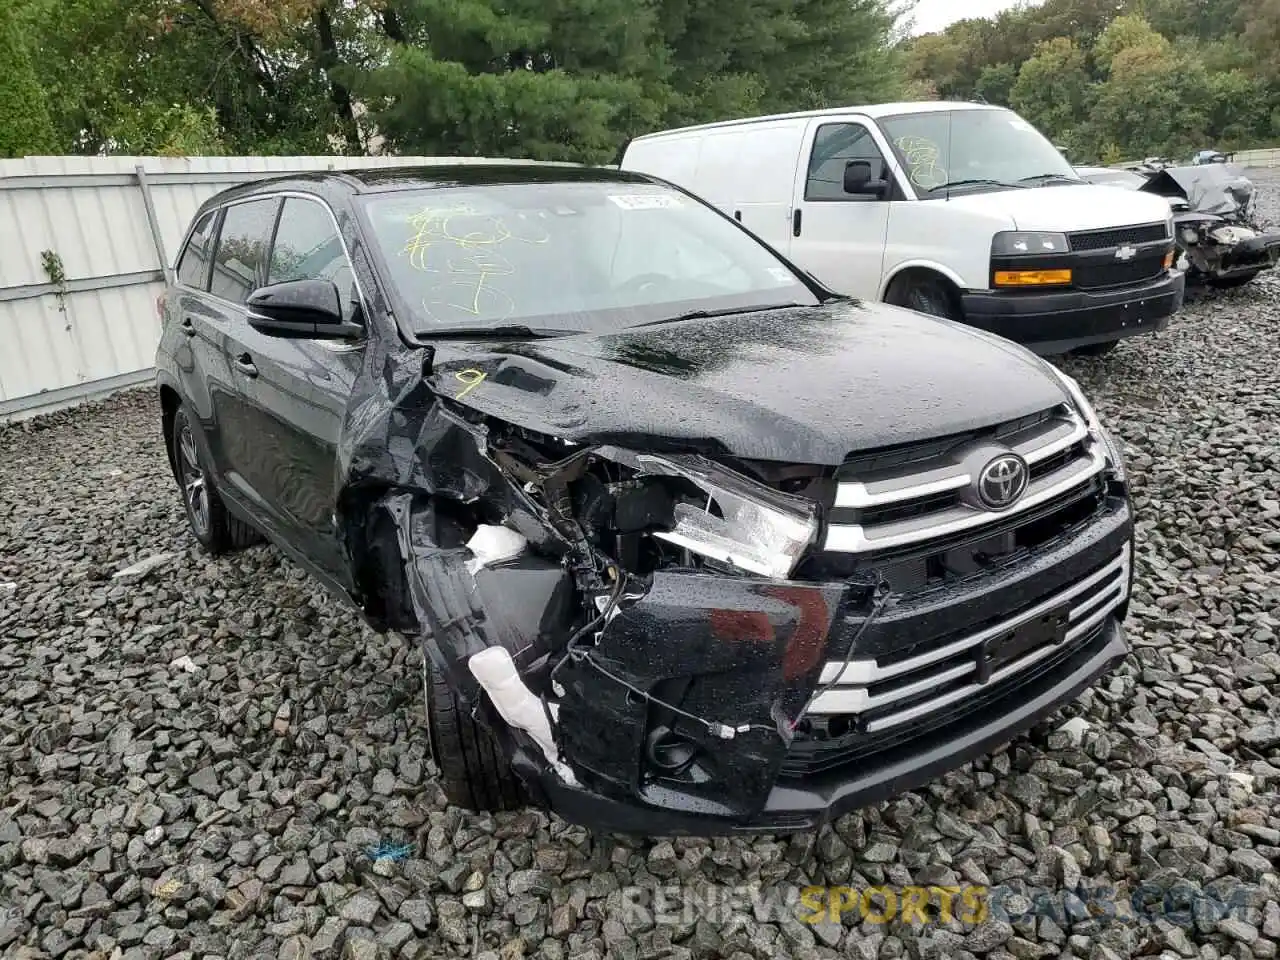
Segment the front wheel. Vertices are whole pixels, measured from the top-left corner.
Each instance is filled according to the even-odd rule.
[[[962,319],[961,311],[951,291],[942,279],[932,276],[899,277],[891,286],[886,297],[887,302],[933,316],[958,321]]]
[[[240,519],[230,514],[211,482],[210,472],[203,462],[196,443],[194,429],[190,415],[185,406],[180,406],[174,414],[170,440],[174,456],[175,471],[191,533],[206,551],[216,555],[247,547],[260,539],[256,530]]]
[[[526,805],[523,788],[493,735],[471,717],[448,683],[442,671],[428,658],[427,700],[429,741],[432,755],[439,772],[445,794],[450,803],[470,810],[494,812],[519,809]]]

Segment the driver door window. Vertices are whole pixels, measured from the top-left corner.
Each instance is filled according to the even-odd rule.
[[[821,125],[816,133],[808,167],[804,199],[810,201],[876,202],[879,198],[872,195],[855,195],[844,192],[844,171],[849,161],[865,161],[871,163],[871,179],[884,179],[889,175],[885,158],[868,129],[860,123],[841,122]]]
[[[284,201],[268,267],[268,284],[305,279],[329,279],[336,284],[342,297],[343,311],[349,321],[356,296],[354,274],[330,214],[319,202],[297,197],[287,197]]]

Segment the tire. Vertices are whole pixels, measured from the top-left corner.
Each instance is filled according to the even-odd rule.
[[[1249,283],[1255,279],[1261,271],[1248,273],[1226,278],[1208,277],[1207,284],[1217,289],[1233,289],[1241,287]]]
[[[1076,348],[1072,352],[1078,355],[1096,358],[1107,356],[1116,350],[1120,343],[1119,339],[1112,341],[1088,345]]]
[[[521,809],[527,805],[523,788],[492,734],[472,718],[463,707],[437,665],[428,660],[429,677],[427,694],[428,728],[431,753],[439,772],[445,794],[451,804],[477,812],[495,812]]]
[[[941,279],[934,276],[918,276],[914,278],[906,277],[895,280],[886,298],[889,303],[911,309],[924,314],[955,321],[962,320],[961,312],[946,284]]]
[[[201,460],[190,415],[185,406],[179,406],[174,414],[170,438],[175,474],[191,534],[209,554],[219,555],[242,549],[260,541],[262,537],[251,525],[230,514],[211,482],[209,470]]]

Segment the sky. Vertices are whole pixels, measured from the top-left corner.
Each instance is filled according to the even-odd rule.
[[[988,17],[1018,4],[1018,0],[918,0],[915,10],[916,34],[939,31],[955,21],[968,18]]]

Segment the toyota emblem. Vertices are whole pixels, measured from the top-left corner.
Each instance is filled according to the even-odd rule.
[[[1024,458],[1011,453],[999,456],[989,462],[980,472],[976,486],[976,493],[981,503],[992,510],[1004,510],[1014,505],[1024,494],[1029,482],[1029,470]]]

